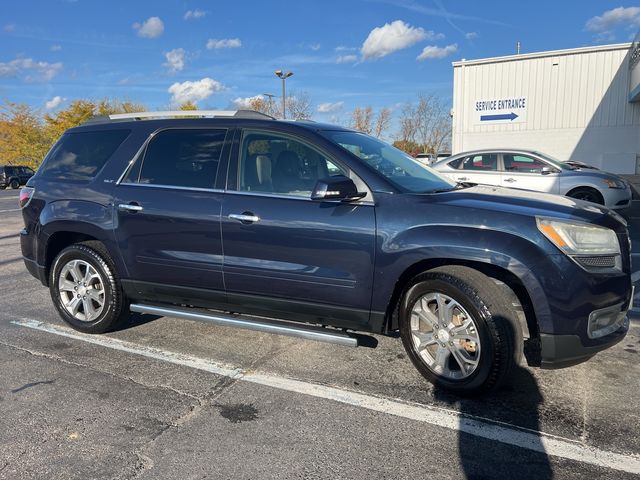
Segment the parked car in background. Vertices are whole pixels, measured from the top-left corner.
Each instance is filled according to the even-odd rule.
[[[423,377],[445,389],[467,394],[483,392],[506,380],[524,355],[531,366],[558,368],[578,364],[623,339],[629,328],[627,313],[633,297],[630,275],[630,244],[625,220],[610,209],[564,197],[521,190],[455,183],[379,139],[338,126],[303,121],[283,122],[257,112],[180,112],[119,113],[66,131],[19,196],[25,226],[20,235],[25,267],[49,289],[53,303],[63,320],[81,332],[100,333],[119,327],[132,312],[176,317],[331,342],[348,346],[375,345],[375,339],[355,331],[400,336],[411,360]],[[214,118],[176,118],[197,115]]]
[[[30,168],[25,166],[11,165],[7,165],[5,166],[0,166],[0,189],[4,189],[8,187],[16,189],[25,184],[36,173]]]
[[[580,162],[558,160],[537,151],[509,149],[493,149],[464,152],[435,163],[431,166],[454,181],[493,185],[531,190],[563,195],[604,205],[614,209],[626,208],[630,205],[632,194],[629,183],[620,177]]]
[[[415,156],[415,159],[426,165],[431,165],[438,161],[448,157],[452,154],[447,152],[445,153],[440,153],[436,154],[432,153],[420,153]]]

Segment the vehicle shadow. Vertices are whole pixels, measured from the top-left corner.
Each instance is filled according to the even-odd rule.
[[[112,331],[121,331],[126,330],[137,327],[156,320],[163,317],[157,315],[136,313],[132,311],[126,321],[124,321],[115,329]]]
[[[439,388],[434,388],[434,397],[441,402],[446,403],[458,410],[463,416],[458,436],[458,460],[466,478],[475,480],[486,479],[549,479],[553,477],[551,464],[538,435],[538,443],[532,444],[533,450],[524,449],[509,444],[508,435],[512,428],[505,429],[504,443],[487,439],[465,432],[462,424],[467,416],[488,418],[492,417],[491,411],[502,408],[519,410],[517,426],[535,433],[540,431],[539,410],[543,398],[536,380],[529,370],[521,366],[517,366],[506,386],[493,391],[485,397],[473,398],[463,398],[446,392]]]

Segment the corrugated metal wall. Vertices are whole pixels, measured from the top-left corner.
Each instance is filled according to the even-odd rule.
[[[640,155],[640,104],[628,102],[629,89],[628,46],[622,45],[596,51],[575,51],[549,56],[537,56],[490,61],[486,63],[462,62],[454,66],[453,137],[453,153],[471,149],[501,147],[535,148],[565,159],[578,159],[602,166],[611,155],[628,154],[626,161],[616,157],[614,169],[624,173],[634,173],[636,155]],[[479,100],[527,97],[526,118],[516,122],[478,122],[474,103]],[[626,166],[617,166],[620,161],[633,163]]]

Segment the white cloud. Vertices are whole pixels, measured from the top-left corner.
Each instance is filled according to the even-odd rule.
[[[476,32],[469,32],[465,34],[465,38],[468,40],[472,40],[478,38],[478,33]]]
[[[441,34],[436,34],[431,31],[426,31],[422,28],[418,27],[414,27],[400,20],[396,20],[381,27],[376,27],[371,31],[361,47],[361,52],[364,60],[368,59],[381,58],[399,50],[407,48],[422,40],[438,37]]]
[[[319,43],[315,43],[317,44],[313,44],[309,45],[309,48],[314,51],[316,51],[320,50],[321,46]]]
[[[317,111],[321,113],[326,113],[335,112],[339,110],[341,110],[344,105],[344,102],[340,101],[341,102],[329,103],[331,102],[325,103],[318,104]]]
[[[159,17],[154,16],[149,18],[141,24],[137,22],[131,26],[137,31],[138,36],[145,38],[156,38],[160,36],[164,31],[164,24]]]
[[[456,52],[458,48],[456,44],[452,44],[444,47],[430,46],[425,47],[421,53],[417,58],[417,60],[438,59],[444,58]]]
[[[595,16],[588,20],[585,25],[586,30],[594,32],[609,32],[617,27],[622,26],[630,28],[640,27],[640,7],[619,7],[606,11],[601,16]]]
[[[46,82],[50,81],[62,70],[63,64],[59,62],[55,63],[50,63],[41,61],[37,62],[30,58],[17,58],[9,62],[0,62],[0,77],[18,77],[23,76],[26,81],[42,81]]]
[[[126,85],[130,84],[131,80],[128,77],[120,79],[117,83],[119,85]]]
[[[239,97],[231,101],[235,108],[240,109],[252,109],[252,102],[263,99],[263,95],[257,95],[252,97]]]
[[[186,81],[181,83],[177,82],[173,84],[169,87],[168,92],[172,94],[171,101],[175,104],[182,104],[188,102],[196,103],[201,100],[205,99],[217,92],[224,90],[224,86],[219,82],[208,77],[207,77],[197,81]]]
[[[50,51],[54,52],[63,50],[62,49],[62,46],[57,44],[50,46]]]
[[[341,63],[351,63],[355,62],[359,58],[355,55],[349,54],[351,55],[346,55],[338,56],[336,60],[336,63],[340,64]]]
[[[242,44],[241,40],[237,38],[231,39],[209,39],[206,45],[206,49],[214,49],[235,48],[239,48]]]
[[[14,24],[7,24],[3,26],[3,31],[7,33],[11,33],[15,31],[16,28]]]
[[[175,73],[183,70],[185,65],[185,59],[186,51],[182,48],[176,48],[164,54],[167,61],[163,66],[167,67],[170,73]]]
[[[209,12],[198,9],[193,9],[195,10],[188,10],[184,15],[184,19],[187,20],[194,19],[198,19],[204,17],[208,14],[208,13]]]
[[[342,45],[335,47],[335,49],[336,52],[350,51],[355,51],[358,49],[355,47],[349,47],[347,46]]]
[[[66,99],[64,99],[60,96],[54,96],[53,98],[45,103],[45,107],[47,110],[51,110],[56,108]]]

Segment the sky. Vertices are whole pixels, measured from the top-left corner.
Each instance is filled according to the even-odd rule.
[[[452,61],[514,54],[518,40],[523,53],[630,41],[640,29],[640,3],[601,0],[509,1],[447,0],[233,0],[107,0],[3,0],[0,18],[0,101],[24,102],[44,111],[56,111],[77,98],[101,99],[106,97],[141,102],[151,109],[167,109],[185,101],[193,101],[202,109],[234,108],[246,106],[246,99],[266,93],[281,95],[281,81],[273,74],[278,68],[295,72],[287,81],[287,93],[307,93],[313,102],[314,120],[344,122],[355,106],[397,109],[422,93],[439,95],[450,103],[452,92]]]

